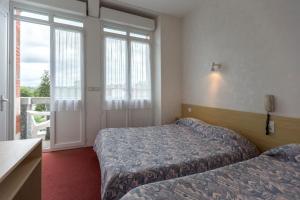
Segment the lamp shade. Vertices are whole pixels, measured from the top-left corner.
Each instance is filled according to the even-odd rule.
[[[274,95],[266,95],[265,98],[265,110],[268,112],[274,112],[275,110],[275,99]]]

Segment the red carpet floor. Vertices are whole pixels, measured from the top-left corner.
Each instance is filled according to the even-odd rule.
[[[84,148],[80,149],[64,151],[47,153],[43,153],[42,181],[42,190],[43,200],[100,200],[100,171],[97,157],[92,148]]]

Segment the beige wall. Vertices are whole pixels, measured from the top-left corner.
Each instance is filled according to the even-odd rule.
[[[101,116],[103,115],[101,107],[101,63],[100,54],[101,56],[101,48],[100,33],[101,35],[100,26],[100,20],[96,18],[87,17],[85,22],[86,28],[85,34],[86,40],[86,136],[88,145],[93,145],[96,135],[101,127]],[[88,87],[95,87],[100,91],[88,91]]]
[[[161,80],[162,86],[161,84],[162,104],[161,108],[162,114],[162,124],[170,123],[174,122],[175,118],[181,116],[181,92],[182,94],[181,85],[181,79],[182,57],[182,33],[182,23],[181,19],[169,16],[163,16],[160,18],[161,20]]]
[[[157,125],[161,124],[165,124],[174,122],[175,118],[181,116],[181,79],[182,57],[182,50],[181,52],[182,44],[181,45],[182,37],[182,23],[181,19],[174,17],[164,15],[160,15],[157,20],[157,28],[155,34],[155,39],[154,43],[155,51],[155,71],[154,75],[155,97],[155,124]]]
[[[154,124],[157,125],[161,125],[162,121],[162,87],[161,89],[162,81],[162,77],[161,73],[162,63],[161,58],[162,60],[162,46],[161,48],[162,40],[161,42],[162,38],[161,39],[162,34],[161,21],[161,17],[158,17],[156,21],[156,29],[154,34],[153,49],[153,60],[154,67],[152,76],[154,81],[152,85],[153,89],[154,109]]]
[[[183,92],[182,99],[183,103],[253,112],[264,113],[264,94],[274,94],[277,99],[277,110],[275,114],[285,116],[300,117],[300,108],[299,104],[300,94],[300,76],[300,42],[299,38],[300,34],[300,0],[204,0],[197,9],[185,17],[183,25],[183,48],[184,56],[183,79]],[[224,64],[224,69],[219,75],[210,73],[210,65],[213,61]]]

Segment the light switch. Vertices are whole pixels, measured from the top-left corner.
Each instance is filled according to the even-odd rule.
[[[100,91],[100,87],[88,87],[88,91],[91,92],[99,92]]]
[[[189,114],[190,113],[192,112],[192,108],[190,106],[188,109]]]

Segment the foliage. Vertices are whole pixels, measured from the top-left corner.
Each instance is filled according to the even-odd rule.
[[[50,97],[50,86],[51,82],[50,80],[49,73],[48,71],[44,71],[44,73],[41,77],[41,82],[38,88],[35,90],[34,95],[34,96],[39,97]],[[43,104],[39,105],[37,105],[35,110],[38,111],[43,111],[47,110],[47,106]]]
[[[51,82],[50,80],[49,73],[48,71],[44,71],[43,75],[41,76],[41,80],[40,85],[36,88],[29,87],[23,86],[20,89],[21,97],[50,97],[50,86]]]
[[[23,85],[20,89],[21,97],[33,97],[35,92],[35,89],[28,87],[24,87]]]
[[[42,116],[34,116],[34,120],[38,123],[45,122],[47,120],[46,117]]]
[[[50,81],[49,73],[48,71],[44,71],[44,72],[40,79],[41,79],[40,85],[37,88],[27,87],[22,86],[20,89],[21,97],[50,97],[50,86],[51,82]],[[48,106],[44,104],[39,104],[41,105],[36,105],[35,111],[46,111]],[[45,121],[46,119],[45,117],[41,116],[35,116],[35,121],[39,123]]]
[[[48,71],[44,71],[44,73],[41,78],[41,82],[38,88],[36,89],[35,94],[38,97],[50,97],[50,82],[51,84],[50,80],[49,73]]]

